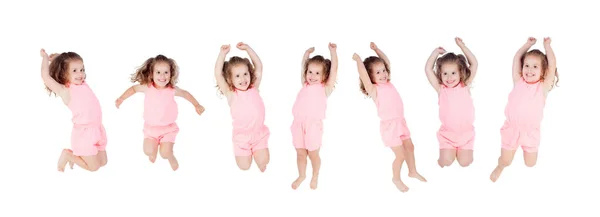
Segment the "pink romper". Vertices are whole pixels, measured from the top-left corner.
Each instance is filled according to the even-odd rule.
[[[392,83],[377,84],[375,85],[377,90],[376,104],[380,120],[380,130],[382,139],[386,147],[393,147],[403,145],[403,140],[410,139],[410,132],[407,126],[404,116],[403,102],[398,92]]]
[[[475,132],[473,124],[475,119],[475,111],[474,106],[468,86],[464,86],[462,83],[453,88],[449,88],[444,85],[441,86],[439,94],[439,117],[442,123],[440,128],[437,133],[437,137],[440,144],[440,149],[461,149],[472,150],[474,146]]]
[[[270,136],[269,128],[264,124],[265,118],[265,107],[262,99],[257,89],[251,88],[245,91],[237,90],[234,91],[235,97],[231,103],[230,107],[230,111],[233,123],[232,136],[233,147],[235,156],[251,156],[255,151],[268,148],[268,140]]]
[[[327,98],[325,90],[325,85],[321,84],[316,84],[310,85],[306,82],[305,84],[298,94],[292,110],[294,120],[291,126],[291,130],[292,134],[294,147],[298,149],[305,149],[309,151],[313,151],[319,149],[322,143],[323,127],[322,120],[326,118]]]
[[[174,143],[179,130],[176,120],[178,116],[178,107],[175,98],[175,88],[168,88],[158,89],[154,87],[154,85],[150,84],[145,92],[144,107],[144,121],[145,121],[143,130],[145,139],[152,139],[159,143]]]
[[[540,142],[540,129],[546,97],[543,89],[542,82],[538,82],[534,84],[528,84],[521,78],[515,85],[509,96],[507,105],[505,109],[506,119],[501,129],[502,148],[508,150],[516,150],[520,145],[524,152],[537,152]]]
[[[71,98],[68,107],[72,113],[72,117],[73,127],[71,137],[71,145],[74,156],[93,156],[98,154],[98,151],[104,151],[107,144],[107,139],[105,129],[102,123],[102,113],[99,101],[86,82],[80,85],[71,84],[68,88]]]

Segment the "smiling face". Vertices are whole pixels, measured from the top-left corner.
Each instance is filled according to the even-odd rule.
[[[305,79],[310,85],[315,84],[320,84],[323,82],[324,68],[323,64],[317,63],[312,63],[308,65],[307,70],[305,74]]]
[[[442,84],[448,87],[455,87],[460,83],[461,79],[459,68],[457,64],[453,63],[446,63],[441,66],[441,76]]]
[[[69,61],[67,72],[68,72],[68,82],[71,84],[79,85],[83,83],[85,80],[86,76],[85,69],[83,63],[83,61],[76,59]]]
[[[386,83],[389,81],[389,73],[386,68],[384,63],[382,62],[377,62],[373,63],[370,70],[369,70],[371,75],[372,81],[377,84],[381,84]]]
[[[535,83],[535,82],[539,81],[542,75],[543,65],[542,61],[540,57],[535,55],[528,55],[524,58],[523,63],[522,72],[522,76],[526,82],[531,83]]]
[[[232,76],[231,80],[233,84],[233,85],[236,89],[244,91],[247,90],[250,84],[251,80],[251,76],[247,65],[243,64],[237,64],[231,68],[231,76]]]
[[[171,77],[170,65],[168,63],[164,62],[161,61],[156,63],[153,68],[152,77],[154,83],[156,87],[164,88],[165,87],[169,84]]]

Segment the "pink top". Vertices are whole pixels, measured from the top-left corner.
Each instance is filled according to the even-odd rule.
[[[381,120],[388,120],[400,118],[404,118],[404,112],[402,99],[396,89],[392,83],[388,82],[383,84],[375,84],[377,92],[376,103],[378,114]]]
[[[72,113],[72,121],[74,125],[102,125],[102,114],[101,107],[99,101],[96,96],[88,85],[85,81],[82,85],[76,85],[72,84],[68,87],[70,94],[70,101],[68,107]]]
[[[505,109],[505,114],[508,122],[513,126],[525,129],[532,129],[539,128],[543,117],[543,113],[546,98],[542,84],[542,82],[538,82],[533,84],[528,84],[522,77],[515,85],[509,96],[507,105]]]
[[[325,119],[326,114],[327,102],[327,98],[325,90],[325,85],[321,84],[316,84],[310,85],[306,82],[303,87],[298,94],[292,110],[295,119],[303,119],[320,120]]]
[[[158,89],[154,87],[154,85],[150,84],[145,92],[144,107],[144,118],[145,124],[152,126],[166,126],[171,124],[175,122],[178,116],[178,108],[177,104],[175,100],[175,88],[168,88]]]
[[[462,83],[453,88],[449,88],[442,84],[439,93],[439,117],[442,123],[442,126],[448,129],[459,131],[472,129],[475,118],[475,111],[474,106],[468,86],[464,86]]]
[[[237,90],[234,91],[235,97],[230,106],[230,111],[233,123],[233,130],[237,132],[241,132],[252,131],[260,128],[264,126],[265,114],[265,108],[264,103],[258,91],[254,88],[251,88],[245,91]]]

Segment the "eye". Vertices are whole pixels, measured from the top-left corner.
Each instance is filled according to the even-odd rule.
[[[534,68],[538,68],[538,66],[534,66]]]
[[[236,77],[240,77],[240,75],[236,75]]]
[[[447,75],[446,71],[445,73],[444,71],[443,75]]]
[[[244,75],[248,75],[248,73],[244,73]]]
[[[456,72],[452,72],[453,75],[457,73]]]

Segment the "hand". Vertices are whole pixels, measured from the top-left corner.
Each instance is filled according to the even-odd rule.
[[[313,51],[315,51],[315,48],[313,47],[311,47],[304,52],[308,54],[315,52]]]
[[[439,55],[446,53],[445,49],[443,47],[439,47],[435,49],[434,52],[435,52]]]
[[[60,54],[54,53],[49,56],[49,61],[54,61],[52,60]]]
[[[119,97],[115,102],[116,107],[119,108],[123,101],[123,99]]]
[[[545,37],[544,40],[544,46],[549,46],[551,42],[551,38],[549,37]]]
[[[456,44],[460,47],[466,46],[465,45],[463,41],[460,37],[456,37],[455,40]]]
[[[353,55],[353,60],[358,61],[356,62],[361,61],[361,59],[359,55],[355,53]]]
[[[533,37],[529,37],[527,43],[527,44],[531,46],[535,44],[536,43],[536,39]]]
[[[332,43],[330,42],[328,47],[329,47],[330,50],[335,50],[337,47],[338,46],[334,43]]]
[[[220,52],[223,54],[227,54],[230,50],[230,45],[222,45],[220,49]]]
[[[46,49],[41,49],[40,52],[40,56],[45,59],[49,59],[48,55],[45,50]]]
[[[373,42],[370,43],[370,48],[375,51],[379,49],[378,48],[377,45]]]
[[[248,45],[242,42],[239,42],[236,46],[238,49],[242,50],[246,50],[250,47]]]
[[[196,112],[199,114],[197,115],[201,115],[205,110],[206,109],[202,106],[200,105],[196,105],[198,106],[195,106]]]

